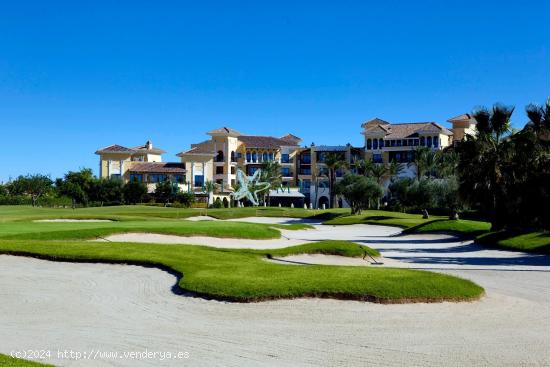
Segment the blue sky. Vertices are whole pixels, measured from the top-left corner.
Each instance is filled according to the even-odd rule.
[[[0,4],[0,122],[4,156],[0,168],[0,181],[22,174],[39,172],[58,177],[67,171],[90,166],[97,172],[96,148],[116,143],[133,147],[149,139],[168,152],[164,160],[176,160],[175,154],[206,138],[205,131],[226,125],[248,134],[281,136],[289,131],[304,138],[304,143],[362,145],[360,123],[375,116],[394,122],[433,121],[444,123],[448,118],[498,101],[517,106],[514,122],[519,127],[525,123],[524,106],[531,102],[543,102],[550,94],[550,6],[548,1],[415,1],[388,1],[276,1],[223,1],[90,1],[5,1]]]

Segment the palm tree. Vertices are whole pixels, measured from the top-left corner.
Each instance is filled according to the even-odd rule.
[[[208,194],[207,201],[206,210],[206,214],[204,215],[208,215],[208,208],[210,204],[210,200],[211,196],[214,191],[216,187],[215,183],[212,181],[206,181],[204,184],[204,191]]]
[[[282,186],[282,181],[281,166],[279,162],[273,161],[267,161],[262,164],[261,168],[261,172],[260,181],[264,182],[268,182],[271,186],[259,194],[263,194],[264,202],[266,202],[266,197],[269,199],[270,188],[274,188]]]
[[[335,184],[336,180],[336,171],[339,169],[343,169],[348,167],[347,163],[342,157],[342,155],[334,152],[330,152],[325,155],[324,164],[327,166],[329,175],[328,173],[330,196],[330,207],[333,208],[335,207],[335,199],[336,195],[334,189]]]
[[[420,147],[415,150],[413,165],[414,163],[416,170],[417,180],[421,180],[425,176],[431,177],[433,174],[438,163],[438,156],[435,151],[427,147]]]
[[[477,126],[478,134],[474,136],[468,136],[457,148],[460,157],[458,167],[461,196],[474,205],[479,204],[491,217],[492,230],[499,230],[503,228],[504,224],[503,216],[506,203],[505,186],[506,181],[505,170],[511,159],[513,153],[511,141],[508,137],[510,130],[510,121],[514,108],[495,104],[490,112],[487,108],[481,108],[473,113]]]
[[[550,98],[548,98],[544,106],[533,104],[529,104],[526,108],[526,112],[529,119],[530,120],[526,127],[534,132],[537,137],[541,142],[550,143]]]
[[[437,164],[436,170],[439,177],[444,178],[450,177],[456,174],[459,158],[458,154],[454,151],[446,151],[442,150],[442,151],[437,152]]]
[[[388,172],[388,167],[387,167],[383,164],[373,164],[370,168],[368,175],[374,178],[378,184],[382,185],[383,178]]]

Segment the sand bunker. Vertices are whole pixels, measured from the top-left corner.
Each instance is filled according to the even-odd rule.
[[[109,222],[113,222],[112,220],[106,219],[44,219],[40,220],[36,220],[33,222],[41,222],[60,223],[64,222],[67,223],[84,223]]]
[[[191,217],[185,218],[185,220],[192,221],[216,221],[219,219],[209,216],[195,216]]]
[[[111,241],[109,242],[125,242],[140,243],[159,244],[176,245],[180,244],[193,245],[198,245],[222,248],[273,249],[289,247],[311,242],[306,240],[281,238],[279,239],[259,240],[231,238],[218,238],[202,236],[191,236],[187,237],[183,236],[149,233],[125,233],[111,235],[101,239],[93,240],[97,242]]]
[[[292,255],[281,257],[274,257],[270,259],[266,258],[267,261],[279,264],[296,265],[325,265],[348,266],[370,266],[377,263],[368,257],[364,259],[360,257],[348,257],[335,255],[315,254],[299,254],[297,255]],[[377,259],[380,264],[382,259]]]

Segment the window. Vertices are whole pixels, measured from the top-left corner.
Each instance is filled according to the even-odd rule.
[[[182,175],[177,174],[179,175],[174,175],[173,177],[173,181],[179,183],[179,184],[183,184],[185,180],[185,177]]]
[[[381,150],[384,146],[384,141],[383,139],[379,139],[379,146]]]
[[[309,180],[304,180],[302,181],[301,182],[301,191],[304,192],[309,192],[310,190],[311,185],[311,181]]]
[[[194,186],[197,187],[202,187],[204,184],[204,176],[202,175],[195,175],[194,180]]]
[[[246,154],[246,161],[249,162],[251,161],[251,154],[252,153],[248,152]]]
[[[248,173],[249,175],[253,175],[259,168],[260,167],[248,167]]]
[[[233,166],[231,166],[230,169],[231,174],[235,174],[235,167]]]
[[[167,178],[166,175],[162,174],[149,174],[148,177],[148,182],[153,183],[157,183],[166,181]]]
[[[301,163],[306,164],[310,164],[311,162],[311,157],[308,153],[307,155],[302,155],[301,158]]]
[[[418,146],[419,144],[419,139],[414,139],[414,146]]]
[[[430,147],[432,146],[432,137],[430,136],[428,136],[426,140],[427,146]]]
[[[420,137],[420,144],[421,146],[425,146],[425,137]]]
[[[382,163],[382,155],[380,154],[373,154],[373,162],[376,163]]]
[[[281,162],[284,163],[290,163],[289,154],[282,154],[281,157]]]
[[[396,146],[400,147],[402,142],[401,140],[396,140]]]
[[[268,161],[268,153],[264,152],[263,154],[263,158],[262,156],[264,162]]]
[[[216,174],[223,174],[224,172],[224,167],[222,166],[217,166],[216,169]]]
[[[231,162],[236,162],[236,158],[235,153],[234,151],[231,151]]]
[[[238,152],[237,155],[237,159],[241,159],[242,157],[242,153]]]
[[[394,140],[390,140],[390,146],[393,147],[396,145],[396,141]]]
[[[273,153],[269,153],[269,161],[273,161],[274,159],[274,154]]]
[[[437,148],[439,145],[439,137],[435,136],[433,138],[433,146]]]
[[[142,182],[143,180],[143,175],[141,174],[130,174],[130,181],[133,182]]]
[[[291,176],[290,172],[290,168],[286,167],[283,167],[281,170],[282,176],[287,177]]]
[[[373,148],[374,150],[378,149],[378,139],[373,139]]]
[[[257,162],[257,154],[258,153],[254,152],[252,154],[252,162],[255,162],[253,163]]]
[[[367,148],[368,150],[372,149],[372,141],[371,139],[367,139]]]
[[[223,151],[219,150],[217,154],[216,159],[217,162],[223,162],[224,160],[224,155]]]
[[[311,175],[311,168],[301,168],[300,170],[300,174],[303,175]]]

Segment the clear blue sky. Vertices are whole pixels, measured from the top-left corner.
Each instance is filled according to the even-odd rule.
[[[148,139],[168,151],[165,160],[176,160],[175,154],[206,138],[204,131],[227,125],[244,133],[278,136],[290,132],[304,138],[304,143],[362,145],[360,123],[375,116],[394,122],[427,121],[440,122],[478,106],[499,101],[516,106],[515,123],[518,127],[525,122],[523,107],[530,102],[543,102],[550,94],[550,6],[548,1],[415,1],[384,1],[248,1],[223,1],[3,1],[0,6],[0,123],[4,156],[0,165],[0,181],[21,174],[40,172],[58,176],[81,167],[91,167],[97,172],[96,148],[115,143],[134,147]]]

